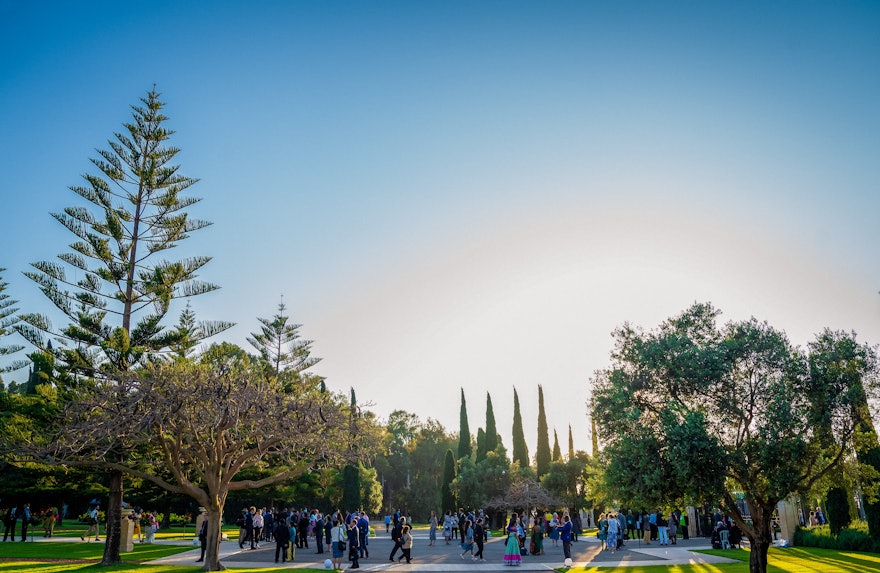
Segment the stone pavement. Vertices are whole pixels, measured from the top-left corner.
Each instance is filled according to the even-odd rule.
[[[473,562],[469,555],[462,559],[460,545],[453,543],[447,546],[441,537],[436,546],[428,546],[427,534],[417,531],[414,540],[412,564],[391,562],[388,557],[393,544],[385,532],[377,529],[377,536],[370,539],[368,547],[371,556],[360,560],[360,570],[364,573],[391,571],[395,573],[414,573],[464,571],[472,570],[476,573],[487,571],[510,571],[514,569],[503,564],[505,538],[490,538],[484,549],[485,562]],[[598,538],[582,538],[572,544],[572,558],[574,567],[610,567],[634,565],[659,565],[732,563],[736,561],[711,555],[693,553],[693,549],[709,549],[709,539],[699,538],[662,548],[654,543],[649,545],[633,540],[617,552],[602,551]],[[255,550],[240,550],[235,540],[221,543],[221,561],[228,568],[255,569],[281,567],[292,569],[311,567],[322,568],[324,560],[330,557],[330,553],[317,554],[313,543],[306,549],[297,549],[295,561],[284,564],[274,562],[275,543],[268,543]],[[553,547],[551,539],[544,539],[545,555],[524,557],[518,570],[535,571],[548,571],[564,565],[561,541],[558,547]],[[149,563],[155,564],[174,565],[194,565],[200,550],[195,549]],[[343,566],[348,569],[349,561],[343,561]]]

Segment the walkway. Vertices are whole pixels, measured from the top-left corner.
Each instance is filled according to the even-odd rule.
[[[478,572],[513,571],[503,564],[505,539],[491,538],[484,548],[485,562],[475,562],[468,556],[463,560],[460,556],[460,547],[455,544],[446,545],[442,539],[433,547],[427,545],[427,534],[415,536],[412,564],[391,562],[388,557],[393,544],[385,531],[377,531],[378,535],[369,541],[370,558],[360,559],[360,569],[362,573],[389,571],[396,573],[446,572],[471,570]],[[711,546],[706,538],[699,538],[662,548],[654,543],[647,545],[634,540],[617,552],[601,551],[599,540],[592,536],[572,543],[573,565],[577,567],[609,567],[639,565],[713,564],[736,562],[730,559],[692,552],[696,549],[707,549]],[[221,543],[221,560],[226,567],[252,569],[282,567],[274,562],[275,544],[270,543],[257,550],[240,550],[235,540]],[[545,556],[524,556],[520,571],[549,571],[563,565],[562,543],[553,548],[551,539],[545,539]],[[286,563],[283,567],[291,569],[311,567],[323,567],[323,561],[329,557],[329,552],[317,555],[313,542],[309,549],[297,549],[295,561]],[[200,550],[195,549],[149,563],[169,565],[194,565]],[[348,562],[343,560],[343,566],[347,568]]]

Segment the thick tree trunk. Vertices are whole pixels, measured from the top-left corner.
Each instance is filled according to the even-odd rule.
[[[753,535],[750,539],[751,549],[750,553],[749,568],[750,573],[767,573],[768,551],[773,539],[770,519],[772,514],[769,510],[763,513],[762,519],[754,521],[754,526]]]
[[[213,506],[206,507],[208,523],[207,534],[207,543],[204,564],[201,571],[222,571],[226,569],[219,560],[219,548],[221,536],[221,523],[222,507]]]
[[[112,471],[110,474],[109,487],[109,495],[108,506],[105,510],[106,519],[105,546],[103,557],[101,565],[113,565],[121,562],[120,551],[123,484],[123,474],[119,471]]]

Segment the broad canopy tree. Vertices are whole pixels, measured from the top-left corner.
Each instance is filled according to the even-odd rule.
[[[851,411],[855,393],[844,385],[810,379],[804,356],[789,343],[784,333],[754,319],[717,326],[719,312],[708,304],[697,304],[648,333],[625,324],[614,333],[613,367],[594,376],[592,414],[605,447],[603,453],[607,466],[604,486],[618,499],[633,506],[653,507],[662,502],[686,500],[720,504],[723,511],[734,520],[751,542],[750,572],[766,573],[767,551],[772,540],[771,517],[778,503],[796,492],[804,492],[835,467],[850,448],[854,427]],[[835,438],[830,444],[814,431],[825,420],[829,420]],[[751,520],[747,521],[733,497],[733,491],[741,491]]]
[[[310,388],[286,393],[275,377],[266,377],[263,369],[256,366],[219,371],[211,365],[177,361],[154,365],[138,372],[115,376],[112,382],[97,384],[93,389],[81,391],[77,399],[69,402],[48,440],[33,452],[35,459],[68,465],[117,470],[152,482],[171,492],[189,495],[208,511],[209,527],[205,571],[223,570],[217,553],[223,507],[230,491],[258,488],[345,463],[357,463],[357,453],[371,449],[348,431],[349,408],[342,396]],[[120,443],[139,452],[137,458],[121,459],[112,454]],[[263,477],[255,480],[235,479],[243,470],[260,467]]]

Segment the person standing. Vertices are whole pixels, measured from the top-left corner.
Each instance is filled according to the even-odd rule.
[[[260,548],[260,541],[262,540],[262,536],[264,524],[264,519],[262,509],[256,509],[253,515],[253,537],[252,548]]]
[[[483,518],[478,518],[474,528],[474,540],[477,550],[473,557],[474,561],[484,561],[483,553],[485,538],[485,531],[483,527]]]
[[[658,532],[659,545],[664,546],[668,546],[669,542],[668,535],[668,521],[661,511],[658,509],[656,513],[656,521]]]
[[[208,519],[206,515],[202,522],[198,535],[199,543],[200,541],[200,557],[195,562],[203,562],[205,556],[207,544],[207,539]]]
[[[651,541],[651,529],[650,518],[643,510],[642,517],[643,539],[646,545],[650,545]]]
[[[10,541],[14,541],[15,535],[16,523],[18,518],[17,513],[17,508],[14,506],[10,506],[3,515],[4,533],[3,542],[7,541],[8,537]]]
[[[618,545],[617,543],[621,528],[620,527],[620,522],[612,512],[609,512],[607,519],[607,537],[606,546],[612,553],[616,552]]]
[[[519,542],[517,538],[518,524],[518,514],[514,512],[506,530],[508,537],[505,550],[504,559],[504,564],[510,566],[518,566],[522,563],[522,558],[519,547]]]
[[[362,558],[369,558],[368,543],[369,532],[370,530],[369,521],[366,512],[361,511],[357,524],[359,533],[359,556]]]
[[[359,546],[358,548],[359,540],[359,533],[355,517],[352,517],[349,522],[347,532],[349,548],[349,559],[352,564],[350,569],[359,568]]]
[[[279,553],[282,563],[286,562],[290,541],[290,534],[289,529],[283,519],[278,519],[277,524],[272,533],[276,544],[275,557],[275,563],[279,563]]]
[[[244,543],[250,542],[250,549],[252,550],[256,549],[256,541],[254,537],[254,517],[256,513],[256,508],[252,505],[245,514],[245,536]]]
[[[571,546],[573,525],[568,514],[564,514],[562,520],[562,526],[560,530],[560,537],[563,547],[564,559],[571,559]]]
[[[677,545],[677,535],[678,523],[679,517],[674,511],[668,520],[667,531],[668,535],[672,545]]]
[[[429,546],[433,546],[436,545],[437,534],[438,524],[438,519],[435,511],[432,509],[429,521]]]
[[[342,568],[341,563],[345,548],[340,544],[344,544],[347,538],[347,534],[343,525],[338,516],[336,517],[333,522],[331,533],[331,541],[332,561],[334,570],[339,570]]]
[[[687,541],[689,538],[689,529],[688,531],[689,519],[686,511],[680,513],[679,524],[682,535],[683,540]]]

